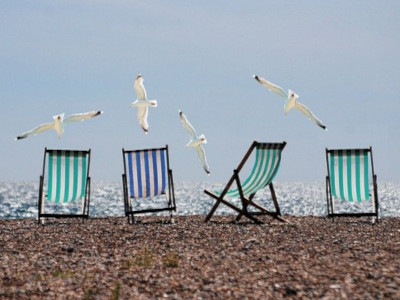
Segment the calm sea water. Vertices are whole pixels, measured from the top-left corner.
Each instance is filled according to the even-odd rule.
[[[324,182],[299,182],[281,183],[274,183],[278,200],[283,214],[299,216],[309,215],[322,216],[326,215],[326,195]],[[0,218],[37,218],[38,182],[1,182],[0,187]],[[175,194],[177,206],[176,215],[204,215],[208,213],[215,201],[203,193],[204,189],[215,190],[221,189],[224,185],[206,182],[180,182],[175,184]],[[124,216],[122,184],[114,182],[92,182],[91,192],[90,217]],[[385,217],[393,216],[400,217],[400,183],[390,182],[379,182],[378,189],[380,206],[379,211],[380,216]],[[273,209],[268,187],[257,194],[256,199],[269,208]],[[144,199],[137,205],[144,207],[150,205],[157,206],[163,200],[149,201]],[[232,214],[232,211],[221,204],[216,213],[220,215]],[[355,205],[344,205],[340,208],[344,211],[351,211]],[[60,209],[80,209],[75,205],[65,205]],[[364,206],[371,207],[371,202],[366,202]],[[234,198],[232,201],[238,203]]]

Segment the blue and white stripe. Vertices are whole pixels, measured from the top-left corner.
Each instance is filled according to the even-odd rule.
[[[165,193],[167,183],[166,172],[166,149],[154,149],[152,150],[143,150],[127,152],[128,171],[128,179],[131,198],[144,198],[157,196]]]

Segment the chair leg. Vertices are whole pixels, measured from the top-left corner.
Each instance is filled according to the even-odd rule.
[[[281,221],[285,221],[282,219],[278,217],[282,215],[281,214],[280,207],[279,206],[274,188],[272,182],[271,184],[270,182],[269,187],[271,193],[271,197],[273,201],[275,209],[275,213],[269,211],[254,202],[252,202],[253,196],[254,198],[255,194],[250,195],[249,199],[242,199],[243,206],[243,210],[247,212],[247,208],[250,204],[260,210],[266,214],[270,215],[275,218]],[[237,216],[236,221],[240,220],[243,214],[241,213]]]
[[[278,203],[276,195],[272,182],[269,185],[269,190],[270,188],[271,195],[275,208],[277,215],[280,216],[281,214],[280,208]]]
[[[251,202],[252,204],[252,200],[255,195],[255,193],[251,194],[253,195],[250,195],[249,199],[241,199],[242,204],[242,208],[245,212],[249,213],[247,209],[247,207],[248,207]],[[241,218],[243,215],[243,213],[239,213],[236,218],[236,222],[239,222]]]
[[[38,224],[41,224],[41,216],[42,204],[40,199],[39,197],[38,204]]]
[[[240,209],[232,204],[222,199],[219,201],[221,202],[227,206],[234,210],[238,213],[245,216],[257,224],[261,224],[263,223],[256,218],[250,213],[246,210],[248,209],[244,210]],[[251,205],[251,202],[250,203]]]
[[[205,222],[208,222],[211,218],[215,212],[218,207],[220,203],[220,201],[218,198],[216,202],[209,213],[206,217]],[[205,191],[206,193],[209,191]]]
[[[213,198],[217,201],[214,205],[210,212],[207,216],[205,220],[205,222],[208,222],[215,212],[215,211],[221,202],[222,203],[241,214],[245,215],[247,217],[253,221],[258,224],[263,223],[254,217],[249,213],[240,209],[228,202],[206,190],[204,192]]]

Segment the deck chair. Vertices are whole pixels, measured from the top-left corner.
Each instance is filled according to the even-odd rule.
[[[122,149],[124,168],[124,172],[122,176],[124,200],[125,214],[128,219],[128,223],[134,223],[134,216],[138,214],[159,212],[164,211],[169,211],[172,220],[172,212],[176,211],[176,207],[172,171],[169,165],[169,161],[168,144],[163,148],[132,150],[128,150]],[[156,203],[161,198],[161,202]],[[154,198],[152,202],[150,198]]]
[[[262,223],[254,215],[266,214],[282,221],[284,220],[279,217],[281,214],[272,181],[278,172],[281,159],[281,153],[287,142],[279,143],[261,143],[254,141],[238,166],[233,172],[232,176],[222,191],[212,192],[204,190],[205,193],[216,200],[216,202],[204,221],[208,223],[221,202],[238,213],[235,221],[239,221],[242,215],[257,223]],[[273,202],[275,207],[275,212],[268,211],[268,209],[253,201],[254,197],[259,190],[267,186],[268,184]],[[254,165],[250,174],[247,179],[242,182],[240,178],[240,172],[255,149],[255,158]],[[239,197],[241,202],[241,208],[235,205],[227,199],[229,197]],[[248,206],[255,208],[257,212],[249,212]],[[234,183],[237,188],[230,188]]]
[[[84,218],[88,218],[89,214],[90,194],[90,182],[89,171],[91,150],[52,150],[45,148],[44,152],[43,169],[39,184],[38,215],[38,220],[40,224],[43,217],[49,217],[60,218],[64,217],[68,218],[73,217]],[[44,179],[47,174],[47,190],[45,190],[45,184]],[[51,211],[53,212],[46,212],[46,208]]]
[[[365,149],[343,149],[333,150],[326,149],[327,174],[326,179],[326,189],[328,217],[342,217],[351,216],[355,217],[368,216],[374,216],[378,221],[378,202],[377,177],[374,172],[374,168],[372,152],[372,147]],[[335,206],[339,206],[340,202],[346,202],[352,204],[359,203],[372,200],[372,207],[370,211],[345,213],[335,211]],[[372,195],[370,189],[370,178],[372,178]]]

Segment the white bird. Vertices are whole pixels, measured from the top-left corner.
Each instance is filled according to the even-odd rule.
[[[28,131],[23,133],[15,138],[15,140],[23,139],[32,136],[36,135],[45,131],[53,129],[56,130],[59,140],[64,132],[64,124],[68,123],[84,121],[84,120],[92,118],[102,114],[104,111],[92,111],[90,112],[82,113],[78,113],[70,115],[64,118],[64,113],[57,115],[53,116],[54,122],[44,123]]]
[[[185,147],[191,147],[196,149],[197,151],[198,156],[203,168],[207,174],[210,174],[209,166],[206,159],[205,152],[202,146],[200,145],[208,143],[207,142],[207,141],[204,135],[204,133],[197,137],[195,130],[181,110],[179,110],[180,119],[183,126],[185,130],[186,130],[190,137],[190,141],[187,143]]]
[[[257,75],[252,76],[261,84],[269,90],[275,93],[285,99],[284,111],[286,116],[293,107],[297,109],[305,115],[309,119],[325,130],[327,130],[327,128],[320,119],[315,116],[306,106],[298,101],[299,95],[293,92],[289,89],[287,94],[280,86],[276,85]]]
[[[313,122],[325,130],[327,130],[326,126],[325,126],[321,120],[317,117],[303,104],[297,101],[297,100],[299,96],[296,93],[292,92],[289,88],[289,96],[286,101],[285,104],[284,109],[285,115],[293,108],[297,109],[301,112]]]
[[[139,74],[136,78],[134,82],[134,88],[137,94],[137,100],[131,103],[130,107],[138,107],[137,116],[140,125],[146,134],[148,133],[148,123],[147,119],[148,113],[148,107],[151,106],[156,107],[157,105],[157,100],[148,100],[147,98],[147,94],[145,88],[143,84],[143,78],[141,74]]]

